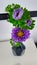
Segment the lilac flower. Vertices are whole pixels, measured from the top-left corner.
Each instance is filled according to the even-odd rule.
[[[12,30],[11,37],[13,40],[13,41],[17,42],[21,42],[24,41],[29,38],[30,34],[29,30],[24,30],[26,29],[21,30],[20,28],[15,28]]]
[[[30,26],[32,24],[32,20],[29,20],[25,21],[27,26]]]
[[[14,9],[12,16],[15,20],[17,20],[21,19],[21,18],[23,14],[23,10],[20,8],[16,9]]]

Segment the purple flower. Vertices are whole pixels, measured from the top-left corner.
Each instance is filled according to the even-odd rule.
[[[15,20],[17,20],[21,19],[21,18],[23,14],[23,10],[20,8],[16,9],[15,8],[12,15]]]
[[[21,30],[20,28],[15,28],[12,30],[11,37],[13,40],[14,41],[16,42],[20,42],[25,41],[28,37],[29,39],[30,34],[29,30],[24,30],[26,29]]]
[[[30,26],[32,24],[32,20],[29,20],[25,21],[27,26]]]

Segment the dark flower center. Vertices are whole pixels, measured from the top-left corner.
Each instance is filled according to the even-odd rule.
[[[29,21],[30,20],[27,20],[27,24]]]
[[[19,12],[17,12],[16,17],[19,15]]]
[[[18,31],[17,34],[18,37],[22,37],[24,34],[22,31]]]

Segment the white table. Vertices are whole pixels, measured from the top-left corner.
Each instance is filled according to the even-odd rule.
[[[31,37],[30,39],[29,39],[24,43],[26,47],[25,54],[24,52],[23,56],[14,56],[12,52],[11,47],[9,43],[9,41],[4,42],[0,42],[0,65],[37,65],[37,50],[33,41]]]

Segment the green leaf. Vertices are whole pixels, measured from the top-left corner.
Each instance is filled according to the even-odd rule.
[[[5,10],[8,12],[9,12],[13,9],[11,9],[11,5],[8,5]]]
[[[10,39],[10,43],[12,47],[13,46],[12,39]]]
[[[20,8],[20,5],[19,4],[15,4],[14,9],[19,8]]]
[[[12,47],[13,46],[15,45],[12,41],[14,40],[10,39],[10,43]]]
[[[20,47],[22,43],[20,42],[16,42],[15,46],[19,47],[19,45]]]

